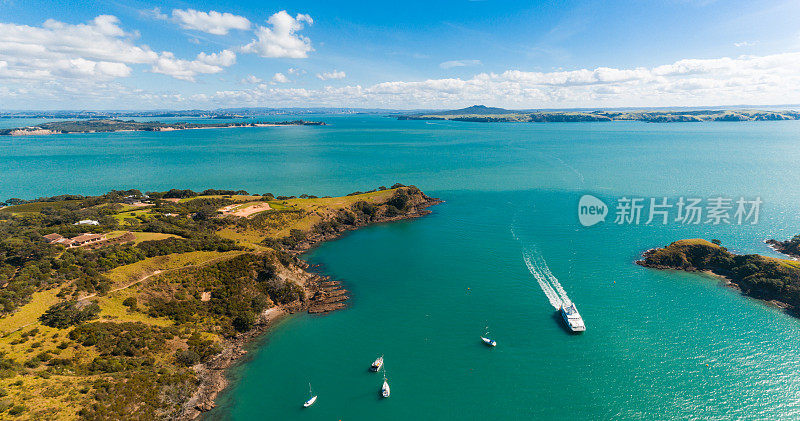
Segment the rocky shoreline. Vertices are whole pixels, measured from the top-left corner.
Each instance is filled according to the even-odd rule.
[[[673,243],[663,248],[655,248],[645,251],[642,255],[642,259],[634,261],[637,265],[658,270],[676,270],[686,272],[702,273],[722,280],[724,286],[737,290],[742,295],[759,300],[767,304],[781,309],[791,316],[800,318],[800,308],[790,303],[778,293],[768,290],[749,277],[742,277],[741,272],[741,263],[747,259],[747,263],[753,264],[760,270],[768,270],[773,267],[771,259],[756,255],[732,255],[726,249],[708,242],[703,243],[696,240],[681,240]],[[710,263],[715,260],[708,257],[716,255],[715,259],[729,257],[734,262],[741,259],[740,266],[725,267]],[[797,276],[795,270],[785,268],[781,273],[789,286]],[[766,244],[780,243],[774,240],[766,240]],[[780,248],[775,250],[786,254]]]
[[[327,276],[310,271],[307,263],[298,259],[294,264],[283,268],[281,276],[302,286],[305,292],[305,299],[293,302],[287,305],[273,307],[260,314],[254,328],[231,339],[223,341],[223,351],[208,362],[194,366],[199,383],[198,389],[184,404],[177,419],[195,419],[216,406],[216,397],[228,386],[227,371],[247,354],[246,346],[255,339],[261,337],[284,316],[295,313],[305,311],[311,314],[321,314],[345,308],[349,295],[339,281],[332,280]],[[298,256],[324,242],[335,239],[347,232],[378,223],[391,222],[421,217],[432,213],[427,208],[444,201],[421,194],[421,199],[410,203],[408,208],[403,214],[394,216],[379,216],[367,222],[358,220],[354,225],[337,227],[334,232],[311,235],[290,250]]]

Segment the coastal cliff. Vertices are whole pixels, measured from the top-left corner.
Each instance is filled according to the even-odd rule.
[[[739,255],[731,253],[717,241],[711,242],[701,239],[688,239],[674,242],[665,247],[647,250],[636,263],[642,266],[657,269],[671,269],[692,272],[705,272],[724,277],[730,285],[736,287],[744,295],[766,301],[785,309],[788,313],[797,316],[800,305],[800,263],[794,260],[778,259],[754,254],[746,255]]]

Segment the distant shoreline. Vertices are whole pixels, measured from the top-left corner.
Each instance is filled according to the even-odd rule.
[[[256,127],[301,126],[325,126],[324,122],[298,120],[277,122],[246,122],[218,123],[192,123],[180,122],[176,123],[148,122],[141,122],[130,120],[98,120],[71,120],[43,123],[38,125],[0,130],[0,136],[24,136],[81,133],[103,133],[139,131],[160,132],[181,130],[206,129]]]
[[[585,111],[519,111],[478,105],[462,109],[427,113],[412,114],[397,116],[397,120],[437,120],[492,123],[501,122],[527,123],[544,122],[601,122],[624,121],[639,121],[655,123],[690,122],[720,122],[800,120],[800,112],[788,110],[776,111],[731,109],[705,110],[611,111],[607,110]]]

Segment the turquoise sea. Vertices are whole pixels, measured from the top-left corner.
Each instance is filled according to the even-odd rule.
[[[323,316],[295,315],[285,319],[267,336],[253,345],[246,359],[231,371],[232,384],[206,419],[342,420],[471,419],[798,419],[800,415],[800,321],[758,301],[744,297],[708,276],[649,270],[633,264],[643,251],[682,238],[715,238],[734,251],[778,256],[763,244],[764,238],[786,238],[799,233],[800,122],[706,123],[649,124],[636,122],[515,124],[404,121],[378,116],[321,116],[328,127],[283,127],[0,138],[0,198],[28,198],[65,193],[96,194],[112,189],[227,188],[261,193],[337,195],[399,182],[414,185],[446,201],[425,218],[365,228],[321,246],[304,257],[320,271],[342,281],[352,293],[349,309]],[[760,197],[763,201],[757,225],[614,224],[613,207],[621,196],[648,198]],[[576,304],[588,327],[583,335],[567,334],[538,280],[549,271]],[[577,202],[583,194],[592,194],[613,208],[607,221],[586,229],[577,222]],[[366,371],[370,362],[383,354],[393,395],[387,401],[377,398],[382,376]],[[489,350],[478,339],[487,325],[499,346]],[[313,407],[303,410],[310,382],[319,398]],[[16,126],[20,122],[0,120],[2,127]]]

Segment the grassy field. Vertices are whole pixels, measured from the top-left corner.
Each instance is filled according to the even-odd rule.
[[[76,298],[97,303],[100,309],[96,322],[124,323],[141,322],[149,329],[181,332],[151,356],[157,366],[176,370],[177,351],[186,349],[193,331],[202,338],[218,342],[224,337],[217,319],[204,315],[201,320],[179,324],[161,313],[148,312],[147,300],[154,298],[179,299],[172,296],[178,285],[198,286],[202,278],[194,276],[205,271],[220,271],[222,279],[229,271],[217,267],[230,267],[245,258],[254,258],[253,252],[271,253],[280,248],[275,241],[288,236],[294,230],[309,231],[320,221],[332,219],[342,209],[348,208],[358,201],[383,203],[394,194],[394,189],[344,197],[276,200],[268,202],[272,209],[240,219],[207,219],[214,231],[203,231],[202,235],[232,240],[243,249],[230,251],[196,251],[158,255],[102,272],[105,282],[110,282],[110,290],[103,294],[82,291]],[[71,291],[82,279],[75,279],[63,282],[59,287],[35,292],[28,303],[0,319],[0,357],[16,364],[13,373],[6,376],[0,366],[0,419],[79,419],[77,409],[91,403],[99,381],[126,382],[131,377],[121,377],[133,371],[110,371],[98,376],[85,371],[97,360],[104,361],[110,356],[100,353],[93,345],[84,346],[69,337],[75,326],[60,329],[44,326],[38,318],[50,307],[65,300],[59,296],[62,290]],[[105,234],[111,239],[130,232],[135,236],[134,244],[180,237],[172,234],[136,231],[141,227],[138,221],[130,225],[126,219],[167,224],[152,207],[118,206],[112,216],[119,224]],[[236,210],[260,203],[261,196],[201,196],[180,201],[185,202],[202,198],[226,198],[237,202]],[[7,216],[23,212],[34,214],[47,207],[39,202],[4,209]],[[61,371],[47,362],[49,358],[71,360],[68,371]],[[183,228],[192,219],[180,220]],[[199,241],[195,236],[186,241]],[[137,304],[131,307],[131,298]]]
[[[76,204],[80,202],[79,200],[65,200],[67,201],[43,202],[33,202],[20,205],[10,206],[0,209],[0,212],[19,213],[37,213],[46,208],[60,208],[72,204]]]

